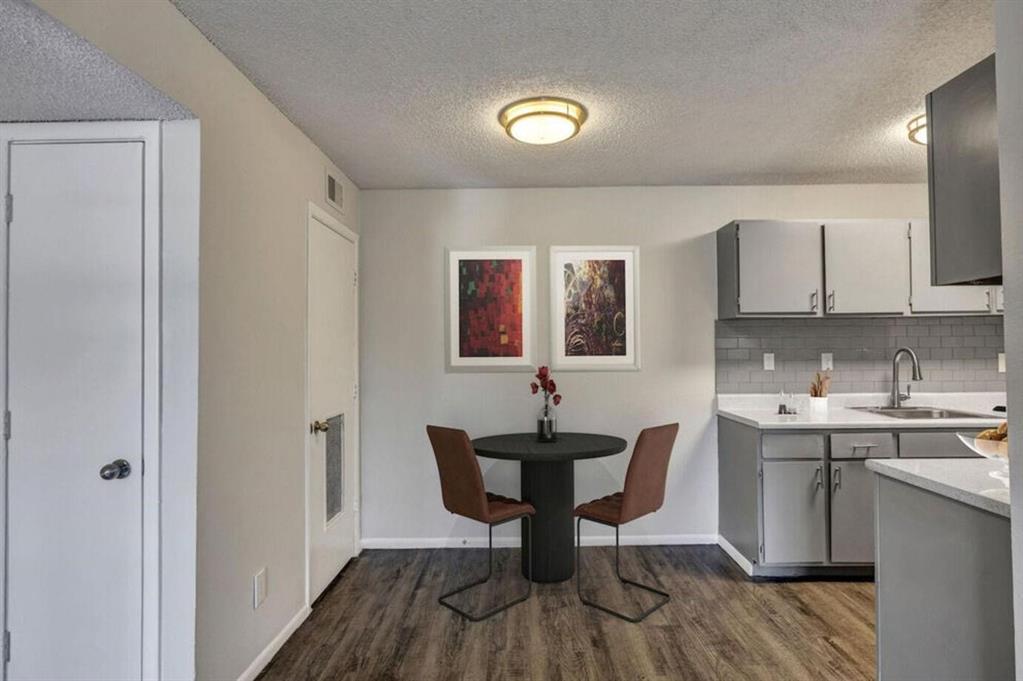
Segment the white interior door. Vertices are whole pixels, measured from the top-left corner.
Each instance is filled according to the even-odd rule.
[[[357,382],[357,251],[355,236],[326,214],[311,209],[308,225],[308,402],[309,417],[307,503],[309,592],[310,602],[316,599],[358,550],[358,496],[359,492]]]
[[[7,628],[12,639],[7,679],[140,679],[142,672],[143,574],[143,343],[143,142],[27,143],[10,145],[8,173],[14,208],[8,248],[7,404],[12,417],[7,448]]]

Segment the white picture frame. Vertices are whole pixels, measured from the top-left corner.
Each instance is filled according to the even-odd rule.
[[[550,279],[551,366],[556,370],[599,371],[636,371],[640,369],[640,319],[639,266],[640,254],[638,246],[551,246],[550,251]],[[566,280],[566,266],[592,261],[601,262],[623,262],[624,280],[615,298],[624,294],[623,303],[615,303],[623,308],[621,312],[612,313],[609,319],[586,324],[572,331],[567,306],[574,306],[576,318],[581,300],[567,300],[576,284]],[[593,329],[606,328],[612,328],[612,333],[593,333]],[[620,334],[615,331],[619,316],[624,317]],[[623,343],[621,354],[614,350],[600,352],[612,347]],[[596,346],[593,354],[588,354],[587,346]],[[573,351],[566,342],[566,335],[572,342]],[[602,274],[608,274],[606,267]]]
[[[535,270],[536,247],[486,247],[479,249],[447,249],[446,254],[446,367],[448,372],[480,372],[531,371],[535,365],[536,332],[535,305]],[[464,353],[461,330],[462,312],[462,302],[460,298],[460,264],[464,261],[485,261],[489,260],[512,261],[521,261],[521,351],[513,355],[491,356],[476,356]]]

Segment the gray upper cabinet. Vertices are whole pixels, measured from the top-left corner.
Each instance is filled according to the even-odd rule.
[[[770,564],[823,563],[827,558],[826,515],[826,474],[823,460],[817,461],[769,461],[763,463],[763,534],[764,562]]]
[[[1002,273],[995,67],[995,56],[992,55],[927,95],[928,161],[933,283],[940,285],[970,283],[1001,284]]]
[[[901,220],[839,220],[825,222],[824,233],[826,283],[825,314],[904,314],[908,312],[910,291],[908,222]]]
[[[863,461],[835,460],[831,464],[831,561],[835,563],[874,563],[874,495],[873,474],[867,470]]]
[[[983,313],[996,311],[996,292],[991,287],[966,285],[952,286],[936,286],[932,284],[930,227],[927,220],[915,219],[910,222],[911,286],[911,309],[913,313]]]
[[[750,220],[733,222],[718,231],[717,240],[718,248],[719,314],[722,319],[746,315],[759,316],[780,315],[797,316],[815,316],[820,314],[823,274],[821,226],[819,222],[803,221]]]

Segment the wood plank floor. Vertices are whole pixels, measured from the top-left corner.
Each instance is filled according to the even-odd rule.
[[[623,547],[622,574],[650,584],[654,575],[673,596],[670,603],[640,624],[631,624],[584,606],[576,599],[575,582],[533,585],[533,598],[483,623],[469,623],[436,603],[439,594],[485,573],[485,549],[388,550],[367,551],[351,563],[259,678],[263,680],[407,680],[411,681],[497,679],[508,681],[705,679],[874,679],[874,584],[868,581],[750,582],[717,546]],[[584,548],[585,590],[619,608],[639,608],[651,602],[645,594],[622,590],[613,575],[613,548]],[[518,573],[518,550],[499,549],[494,581],[458,602],[460,607],[483,608],[517,592],[526,585]]]

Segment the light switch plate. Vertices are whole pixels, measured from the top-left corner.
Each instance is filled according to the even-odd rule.
[[[256,609],[265,601],[267,594],[267,569],[264,567],[253,576],[253,608]]]
[[[822,371],[828,371],[834,369],[833,353],[821,353],[821,363],[820,367]]]
[[[763,353],[763,369],[766,371],[775,371],[775,357],[774,353]]]
[[[1006,373],[1006,356],[1004,352],[998,354],[998,373]]]

